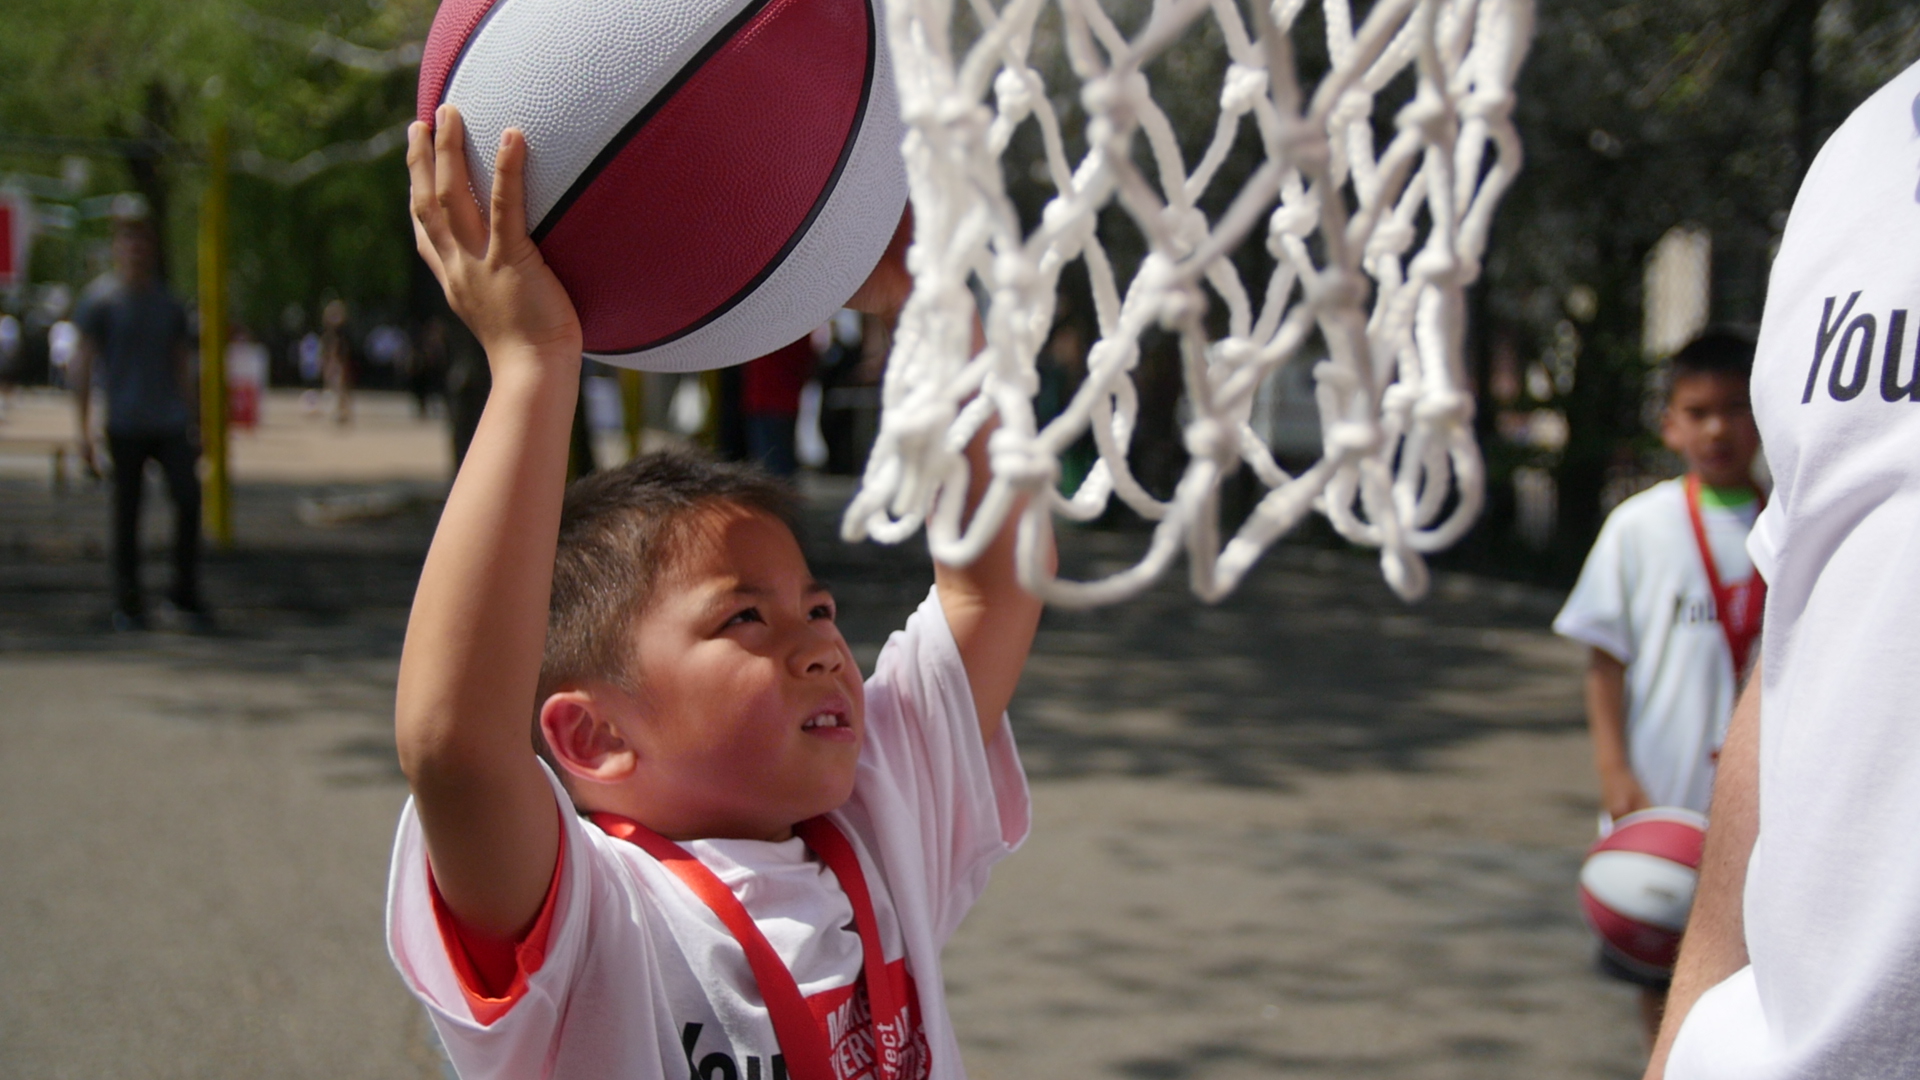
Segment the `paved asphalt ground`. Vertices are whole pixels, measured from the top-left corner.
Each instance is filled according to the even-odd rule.
[[[974,1080],[1296,1077],[1627,1078],[1638,1074],[1633,992],[1594,976],[1572,886],[1593,813],[1578,695],[1580,654],[1544,631],[1558,597],[1530,589],[1445,574],[1421,606],[1400,605],[1363,555],[1290,544],[1271,553],[1236,596],[1216,608],[1197,604],[1177,580],[1128,605],[1089,614],[1049,613],[1013,715],[1036,798],[1034,838],[1003,870],[947,953],[954,1012]],[[444,435],[391,399],[366,398],[356,428],[338,432],[277,399],[239,460],[238,549],[208,558],[207,593],[221,613],[216,636],[106,631],[105,491],[80,483],[54,495],[41,457],[0,459],[0,926],[0,1078],[389,1078],[441,1076],[429,1029],[388,965],[379,928],[388,849],[405,786],[393,762],[390,704],[407,603],[444,486],[433,480]],[[844,489],[817,484],[808,522],[819,571],[834,584],[863,664],[924,592],[931,575],[922,550],[841,547],[830,532]],[[1078,530],[1063,538],[1068,566],[1108,567],[1143,544],[1140,534]],[[163,512],[150,511],[149,586],[164,580]],[[35,420],[27,408],[0,425],[0,448]]]

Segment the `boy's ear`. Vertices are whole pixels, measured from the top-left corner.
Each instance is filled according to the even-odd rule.
[[[638,753],[613,721],[610,697],[587,689],[569,689],[554,693],[542,704],[539,720],[542,735],[556,762],[569,773],[580,779],[604,783],[618,782],[631,775],[638,763]]]
[[[1676,429],[1676,418],[1671,402],[1662,407],[1659,422],[1659,434],[1664,447],[1675,454],[1685,454],[1685,448]]]

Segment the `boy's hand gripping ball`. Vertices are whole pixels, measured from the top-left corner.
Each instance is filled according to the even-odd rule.
[[[1610,958],[1631,970],[1653,977],[1671,972],[1697,884],[1706,819],[1692,810],[1665,807],[1642,810],[1619,819],[1610,833],[1592,846],[1580,872],[1580,898],[1583,914]]]
[[[444,0],[429,34],[421,66],[418,115],[427,123],[443,101],[459,107],[468,130],[467,154],[475,191],[490,191],[501,131],[519,127],[527,138],[526,199],[530,232],[579,313],[586,354],[623,367],[686,372],[745,362],[798,339],[826,321],[864,282],[892,238],[906,200],[899,109],[875,0]]]

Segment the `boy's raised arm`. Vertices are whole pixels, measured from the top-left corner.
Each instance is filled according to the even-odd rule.
[[[936,588],[967,672],[984,740],[990,744],[998,733],[1031,649],[1043,608],[1042,603],[1019,585],[1014,557],[1019,511],[1018,505],[992,543],[969,567],[954,567],[936,563]],[[986,448],[993,427],[989,424],[968,447],[970,474],[968,516],[976,509],[992,478]]]
[[[474,929],[501,936],[519,935],[538,913],[557,859],[560,828],[553,797],[530,744],[581,352],[580,328],[571,303],[526,233],[523,180],[526,144],[517,130],[503,134],[489,213],[485,219],[469,194],[463,125],[456,110],[442,106],[434,133],[418,122],[409,130],[408,162],[416,243],[457,311],[484,345],[492,373],[492,392],[440,519],[418,585],[403,650],[396,700],[396,739],[400,762],[412,788],[437,888],[452,911]]]

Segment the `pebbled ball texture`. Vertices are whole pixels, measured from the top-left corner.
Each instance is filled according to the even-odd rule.
[[[1696,887],[1704,837],[1705,817],[1684,809],[1656,808],[1633,813],[1617,821],[1613,830],[1591,848],[1580,873],[1580,898],[1583,915],[1613,959],[1644,974],[1656,975],[1671,971]]]
[[[422,59],[419,108],[425,120],[442,100],[458,105],[469,129],[468,156],[477,192],[489,188],[500,131],[519,126],[528,136],[527,217],[544,255],[576,302],[589,355],[624,366],[683,372],[740,363],[791,342],[825,321],[863,281],[887,245],[906,200],[897,100],[873,0],[600,0],[446,0],[439,10]]]

